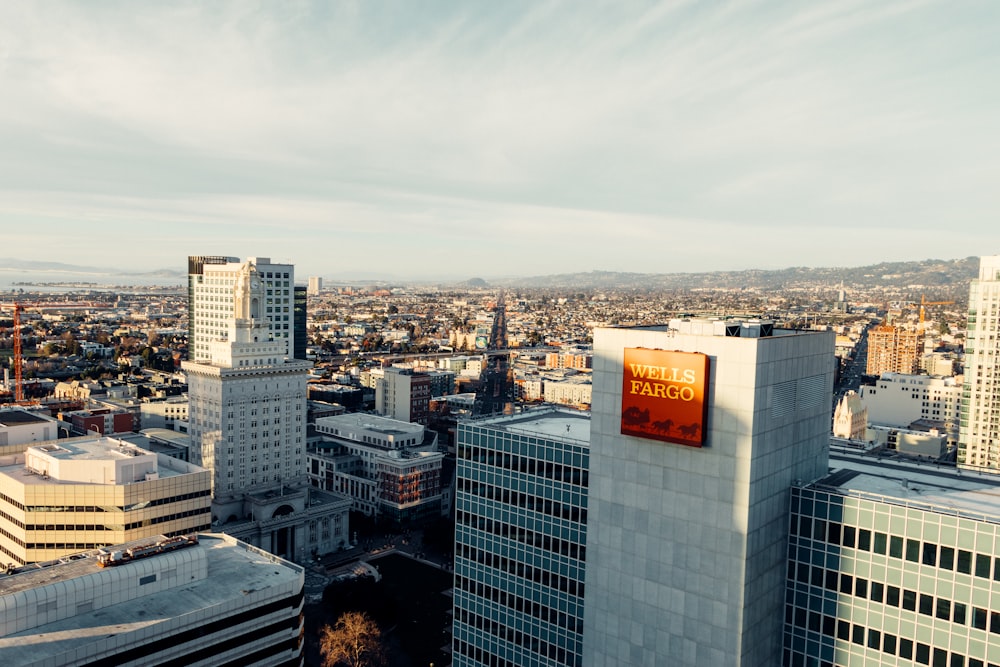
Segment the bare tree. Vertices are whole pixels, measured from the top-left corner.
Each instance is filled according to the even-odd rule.
[[[375,622],[362,612],[346,612],[338,618],[334,628],[326,625],[320,630],[320,651],[323,657],[323,667],[336,667],[341,664],[350,667],[380,667],[385,664],[385,654],[381,642],[381,632]]]

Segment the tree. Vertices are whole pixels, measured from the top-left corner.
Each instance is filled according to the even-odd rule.
[[[320,630],[320,651],[323,658],[323,667],[336,667],[341,664],[350,667],[380,667],[385,664],[385,656],[381,641],[381,632],[376,624],[366,614],[359,612],[346,612],[339,617],[333,629],[327,624]]]

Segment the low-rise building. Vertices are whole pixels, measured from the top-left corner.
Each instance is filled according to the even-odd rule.
[[[59,435],[60,422],[40,412],[31,411],[20,408],[6,408],[0,410],[0,453],[13,453],[22,450],[24,445],[34,442],[40,442],[57,439]]]
[[[943,423],[949,446],[957,443],[962,396],[963,376],[949,377],[885,373],[872,385],[861,385],[860,396],[868,411],[868,420],[870,425],[906,428],[918,420],[930,420]]]
[[[139,406],[141,424],[143,429],[150,428],[159,428],[174,429],[176,424],[188,423],[188,397],[184,396],[171,396],[161,400],[154,400],[144,399]]]
[[[844,438],[850,440],[864,440],[867,426],[867,409],[856,392],[848,391],[838,403],[834,413],[833,433],[835,437]]]
[[[438,451],[436,434],[423,426],[373,415],[354,413],[316,419],[316,430],[325,440],[307,454],[309,478],[312,486],[351,497],[352,508],[371,516],[380,516],[401,524],[441,514],[441,468],[444,455]]]
[[[25,448],[22,453],[0,457],[0,553],[5,560],[20,564],[50,560],[81,551],[162,534],[171,536],[209,529],[211,522],[211,480],[209,471],[189,463],[142,449],[124,440],[92,436],[55,441]]]

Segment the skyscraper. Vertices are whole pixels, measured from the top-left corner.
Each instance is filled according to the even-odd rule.
[[[453,656],[456,667],[479,665],[551,667],[582,664],[583,605],[590,419],[585,413],[549,408],[514,415],[458,423]]]
[[[294,353],[290,352],[290,356],[294,356],[294,358],[303,360],[307,359],[308,333],[307,329],[308,321],[308,310],[307,289],[305,286],[297,285],[293,289],[294,293],[293,302],[293,347]]]
[[[188,358],[193,361],[201,361],[210,358],[209,344],[228,335],[228,322],[233,311],[234,288],[244,265],[248,263],[253,266],[262,291],[259,312],[253,315],[266,326],[268,338],[285,344],[287,348],[282,354],[293,358],[297,356],[294,335],[294,266],[289,264],[272,264],[270,259],[265,257],[249,257],[244,264],[234,257],[206,256],[191,256],[189,260],[189,321]]]
[[[213,518],[219,529],[285,557],[299,561],[309,552],[327,553],[346,543],[348,500],[309,489],[306,476],[306,382],[311,363],[289,357],[286,337],[274,338],[275,309],[290,293],[290,267],[266,264],[251,259],[236,267],[227,263],[218,277],[206,270],[201,302],[196,310],[208,309],[211,313],[202,319],[204,360],[183,362],[189,388],[189,429],[192,445],[192,461],[212,471]],[[224,325],[226,332],[211,335]],[[226,523],[238,524],[227,530]]]
[[[583,648],[583,665],[777,665],[781,662],[786,572],[789,489],[796,480],[812,480],[826,474],[834,343],[832,333],[781,331],[766,322],[671,321],[670,326],[595,330]]]
[[[979,276],[970,285],[968,325],[965,354],[965,382],[963,393],[958,456],[958,463],[962,466],[1000,470],[1000,382],[997,374],[1000,369],[1000,256],[981,257]]]

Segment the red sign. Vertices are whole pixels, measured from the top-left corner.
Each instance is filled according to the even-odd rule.
[[[706,423],[709,358],[706,354],[636,348],[625,348],[624,353],[621,430],[622,434],[697,447],[704,445],[704,427]]]

